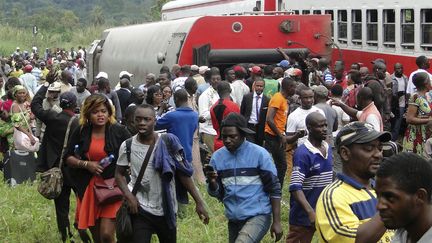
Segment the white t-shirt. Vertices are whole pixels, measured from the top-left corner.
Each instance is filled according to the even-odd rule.
[[[348,123],[350,120],[350,116],[342,110],[342,108],[338,106],[332,105],[331,107],[336,111],[337,115],[338,122],[338,126],[337,130],[333,132],[333,137],[335,138],[340,129],[344,126],[344,124]],[[329,100],[327,103],[330,105],[331,101]]]
[[[231,97],[233,98],[234,102],[241,106],[242,100],[243,100],[243,96],[249,93],[250,91],[249,87],[241,80],[234,80],[230,85],[232,90],[231,93]]]
[[[298,146],[304,143],[308,136],[307,137],[307,130],[305,121],[307,116],[308,115],[313,112],[320,112],[325,118],[325,116],[324,112],[320,109],[314,106],[313,106],[308,110],[306,110],[300,107],[299,107],[288,116],[286,131],[286,133],[294,133],[300,130],[305,130],[306,132],[306,133],[304,137],[299,138],[297,142]]]
[[[425,72],[429,74],[431,82],[432,82],[432,75],[430,73],[423,69],[418,69],[410,74],[407,85],[406,92],[407,94],[411,94],[415,92],[416,92],[416,88],[414,84],[413,83],[412,79],[415,74],[421,72]]]
[[[162,197],[162,183],[160,175],[155,169],[153,165],[153,157],[156,146],[150,158],[139,188],[136,195],[141,207],[147,212],[157,216],[164,216]],[[129,190],[132,191],[141,168],[141,167],[150,145],[141,144],[137,139],[137,134],[132,139],[130,159],[131,157],[131,180],[128,185]],[[126,142],[123,142],[119,150],[119,157],[117,161],[117,165],[124,166],[128,166],[128,163],[126,151]],[[174,201],[174,210],[177,211],[177,202],[175,192],[175,180],[171,180],[171,197]]]

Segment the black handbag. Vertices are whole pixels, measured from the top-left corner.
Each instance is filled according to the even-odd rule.
[[[128,204],[126,200],[124,200],[120,208],[117,212],[116,217],[116,235],[120,242],[129,242],[133,235],[133,229],[131,217],[129,210]],[[155,144],[153,143],[150,147],[145,157],[139,173],[134,185],[132,192],[133,195],[136,195],[137,192],[147,166],[151,155],[153,151]],[[125,142],[127,143],[131,143],[131,140]],[[125,149],[130,151],[130,147]],[[128,155],[128,160],[130,160],[129,157]],[[125,146],[128,147],[128,145]]]

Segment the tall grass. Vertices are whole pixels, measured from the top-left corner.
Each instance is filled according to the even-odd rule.
[[[24,184],[11,188],[3,182],[3,174],[0,172],[0,243],[24,243],[61,242],[59,234],[57,230],[54,205],[53,201],[48,200],[39,195],[34,184]],[[207,193],[204,186],[200,186],[199,189],[204,198],[211,218],[209,225],[202,225],[194,211],[194,203],[190,203],[186,208],[186,217],[182,219],[178,219],[177,242],[182,243],[203,243],[207,242],[212,243],[227,242],[228,238],[227,222],[224,213],[223,205],[214,198],[210,197]],[[282,215],[282,223],[284,234],[283,243],[288,230],[289,200],[288,196],[287,185],[285,185],[283,194]],[[75,209],[75,200],[72,194],[71,202],[70,218],[72,222]],[[268,233],[262,242],[274,242]],[[75,242],[80,242],[77,236],[77,232],[74,231]],[[154,235],[153,242],[159,242]]]
[[[68,30],[61,33],[49,32],[40,31],[36,36],[33,36],[31,28],[18,28],[7,25],[0,25],[0,34],[1,38],[0,45],[0,55],[4,56],[9,55],[14,52],[16,47],[20,47],[22,51],[26,50],[30,52],[33,45],[37,46],[40,52],[43,52],[47,48],[65,48],[68,50],[72,47],[83,46],[88,47],[94,39],[100,38],[103,30],[109,27],[107,26],[92,26],[92,25],[82,28],[77,28],[72,30]]]

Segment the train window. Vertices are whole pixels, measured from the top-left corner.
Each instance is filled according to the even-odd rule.
[[[376,46],[377,45],[378,37],[378,14],[377,10],[367,10],[367,43],[370,45]]]
[[[384,41],[384,45],[388,47],[395,47],[395,10],[392,9],[388,9],[383,11],[383,19]]]
[[[317,15],[321,14],[321,10],[315,10],[314,9],[313,14],[319,14]]]
[[[346,43],[347,33],[347,11],[345,10],[338,10],[338,37],[339,37],[338,41],[342,43]]]
[[[414,47],[414,10],[412,9],[404,9],[402,10],[401,11],[401,35],[402,42],[401,44],[404,48],[409,49],[413,49]]]
[[[333,10],[325,10],[325,14],[327,14],[331,15],[331,32],[332,38],[333,40],[334,32],[334,23],[333,25],[334,21],[334,14]]]
[[[421,30],[422,40],[421,44],[423,48],[427,48],[427,50],[431,50],[432,46],[432,9],[424,9],[422,10],[421,11]]]
[[[293,10],[294,14],[298,15],[300,13],[299,10],[294,10],[294,12]]]
[[[352,10],[352,42],[355,44],[361,44],[362,42],[362,21],[361,10]]]
[[[310,10],[304,10],[303,9],[302,14],[307,15],[305,14],[310,14]]]

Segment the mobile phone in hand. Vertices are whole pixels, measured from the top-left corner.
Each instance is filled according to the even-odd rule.
[[[215,171],[213,167],[209,164],[205,164],[204,167],[204,169],[206,173],[210,172],[214,172]]]

